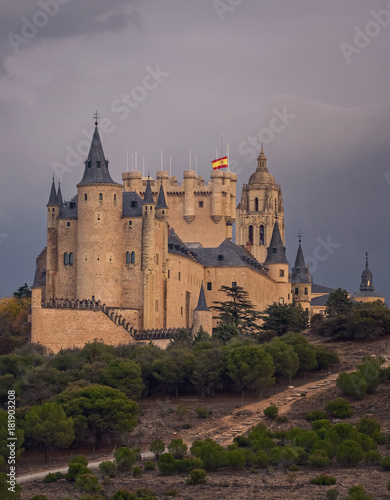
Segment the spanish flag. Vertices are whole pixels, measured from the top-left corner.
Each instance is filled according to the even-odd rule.
[[[228,167],[228,157],[226,156],[212,161],[212,166],[213,170],[215,170]]]

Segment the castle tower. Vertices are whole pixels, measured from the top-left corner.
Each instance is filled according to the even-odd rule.
[[[267,257],[267,249],[270,245],[276,219],[278,219],[278,224],[282,242],[285,240],[284,235],[285,230],[284,223],[284,209],[281,190],[280,186],[276,184],[273,176],[268,172],[267,163],[267,159],[262,145],[260,154],[257,160],[257,166],[256,170],[249,178],[248,184],[244,184],[242,191],[241,201],[237,208],[236,239],[237,244],[245,246],[248,248],[256,259],[263,263]]]
[[[198,303],[196,308],[193,312],[193,320],[192,333],[194,337],[197,334],[201,326],[203,330],[211,336],[212,334],[212,312],[207,306],[204,290],[203,284],[202,282],[199,296]]]
[[[270,245],[267,250],[267,256],[264,264],[269,270],[269,276],[274,280],[279,283],[288,283],[289,265],[286,257],[285,248],[283,244],[278,223],[276,219],[271,239]]]
[[[46,299],[55,298],[55,277],[58,266],[58,220],[60,208],[62,204],[62,194],[61,196],[60,186],[57,194],[55,186],[54,177],[52,183],[49,199],[47,206],[47,251],[46,274]]]
[[[78,217],[76,262],[77,266],[77,296],[80,300],[94,298],[111,307],[120,307],[122,300],[121,272],[124,259],[122,245],[122,219],[122,185],[114,182],[110,175],[108,167],[108,160],[105,158],[96,120],[95,129],[82,180],[77,186],[78,190]]]
[[[163,296],[163,325],[165,329],[167,326],[167,290],[168,268],[168,244],[169,226],[167,221],[168,215],[168,207],[166,202],[164,189],[163,184],[163,177],[160,177],[161,181],[158,197],[155,209],[156,211],[156,219],[163,225],[162,232],[162,245],[161,254],[162,262]]]
[[[362,302],[373,302],[378,300],[382,302],[386,302],[384,298],[376,294],[374,290],[375,290],[373,280],[373,274],[369,268],[368,259],[368,253],[366,253],[366,261],[365,268],[361,275],[361,283],[359,292],[355,293],[352,298],[357,301]]]
[[[142,204],[142,256],[141,269],[143,272],[143,329],[151,329],[155,327],[155,204],[151,189],[150,179],[148,178],[145,195]]]
[[[296,258],[291,277],[292,291],[293,300],[299,302],[304,310],[309,314],[310,309],[312,281],[308,267],[306,266],[301,245],[301,235],[299,235],[299,245]]]
[[[196,174],[194,171],[183,171],[184,183],[184,218],[186,222],[190,224],[195,218],[195,202],[194,185]]]

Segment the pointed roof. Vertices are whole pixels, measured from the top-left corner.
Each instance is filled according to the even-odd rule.
[[[295,262],[292,272],[291,283],[311,283],[311,277],[308,269],[306,266],[304,257],[301,245],[301,239],[299,239],[299,245]]]
[[[372,273],[369,268],[368,261],[368,253],[366,253],[366,264],[361,276],[361,280],[360,291],[374,291],[373,277]]]
[[[60,181],[58,185],[57,198],[57,203],[61,208],[63,205],[63,199],[61,190]]]
[[[273,233],[271,239],[270,246],[268,247],[266,259],[264,263],[265,265],[272,264],[288,264],[285,252],[285,248],[283,244],[278,223],[276,219],[274,226]]]
[[[161,183],[158,197],[156,207],[156,209],[168,209],[168,207],[166,203],[165,195],[162,183]]]
[[[40,282],[38,268],[38,264],[37,262],[35,273],[34,280],[33,284],[31,288],[40,288]]]
[[[95,124],[95,128],[88,156],[85,162],[85,168],[83,177],[78,186],[90,184],[117,184],[111,178],[108,167],[108,160],[105,158],[96,120]]]
[[[198,304],[195,310],[193,311],[210,311],[210,310],[207,306],[204,290],[203,283],[202,281],[200,292],[199,295]]]
[[[56,187],[55,189],[54,175],[53,177],[52,184],[50,193],[49,200],[46,206],[48,207],[51,206],[59,206],[57,198]]]
[[[145,194],[144,199],[142,203],[145,204],[155,204],[154,201],[152,191],[151,189],[150,178],[148,177]]]
[[[257,167],[255,172],[251,175],[247,184],[251,185],[256,184],[254,185],[264,184],[275,185],[275,180],[272,174],[269,173],[267,166],[267,158],[264,152],[264,148],[262,143],[260,154],[257,159]]]

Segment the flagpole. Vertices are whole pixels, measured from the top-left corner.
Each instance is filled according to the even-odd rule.
[[[228,171],[230,171],[229,158],[229,141],[227,144],[227,157],[228,167]]]
[[[126,171],[128,172],[129,170],[128,151],[126,153]]]
[[[142,177],[144,177],[145,162],[145,157],[143,154],[143,164]]]
[[[197,153],[195,159],[196,157],[196,177],[197,175],[197,170],[198,166]]]
[[[135,150],[135,171],[137,171],[137,150]]]
[[[190,172],[192,169],[192,153],[190,148],[189,159]]]
[[[132,153],[131,158],[131,169],[133,172],[134,168],[134,157]]]
[[[163,168],[163,150],[161,150],[161,164],[160,169],[162,172]]]
[[[221,151],[222,157],[224,153],[223,152],[223,134],[221,134]]]
[[[170,178],[172,176],[171,172],[172,166],[172,155],[170,155]]]

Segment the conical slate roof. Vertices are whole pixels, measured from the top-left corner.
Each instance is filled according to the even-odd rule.
[[[203,284],[202,282],[199,296],[198,305],[194,311],[209,311],[209,309],[206,302]]]
[[[40,287],[40,283],[38,269],[38,264],[36,264],[36,268],[35,273],[34,280],[33,284],[31,288],[38,288]]]
[[[293,283],[311,283],[311,277],[308,269],[306,266],[300,240],[297,254],[294,266],[292,270],[292,274],[291,281]]]
[[[90,184],[117,184],[111,178],[108,167],[108,160],[105,158],[102,145],[98,131],[97,122],[95,122],[95,129],[87,160],[85,162],[85,168],[83,177],[78,186]]]
[[[146,188],[144,199],[142,203],[145,204],[155,204],[154,201],[151,188],[150,180],[148,177]]]
[[[166,203],[165,195],[162,183],[161,183],[158,197],[156,207],[156,209],[168,209],[168,207]]]
[[[264,263],[265,265],[272,264],[288,264],[285,252],[285,248],[283,244],[278,223],[278,221],[275,221],[273,232],[271,239],[270,246],[268,247],[266,259]]]
[[[60,182],[58,185],[57,198],[57,202],[58,206],[62,207],[63,205],[63,199],[61,189]]]
[[[49,200],[46,206],[48,207],[51,206],[59,206],[55,185],[54,178],[53,176],[53,179],[50,193]]]
[[[374,291],[373,277],[372,273],[369,268],[368,261],[368,253],[366,253],[366,265],[364,270],[363,271],[361,276],[361,280],[360,291]]]

